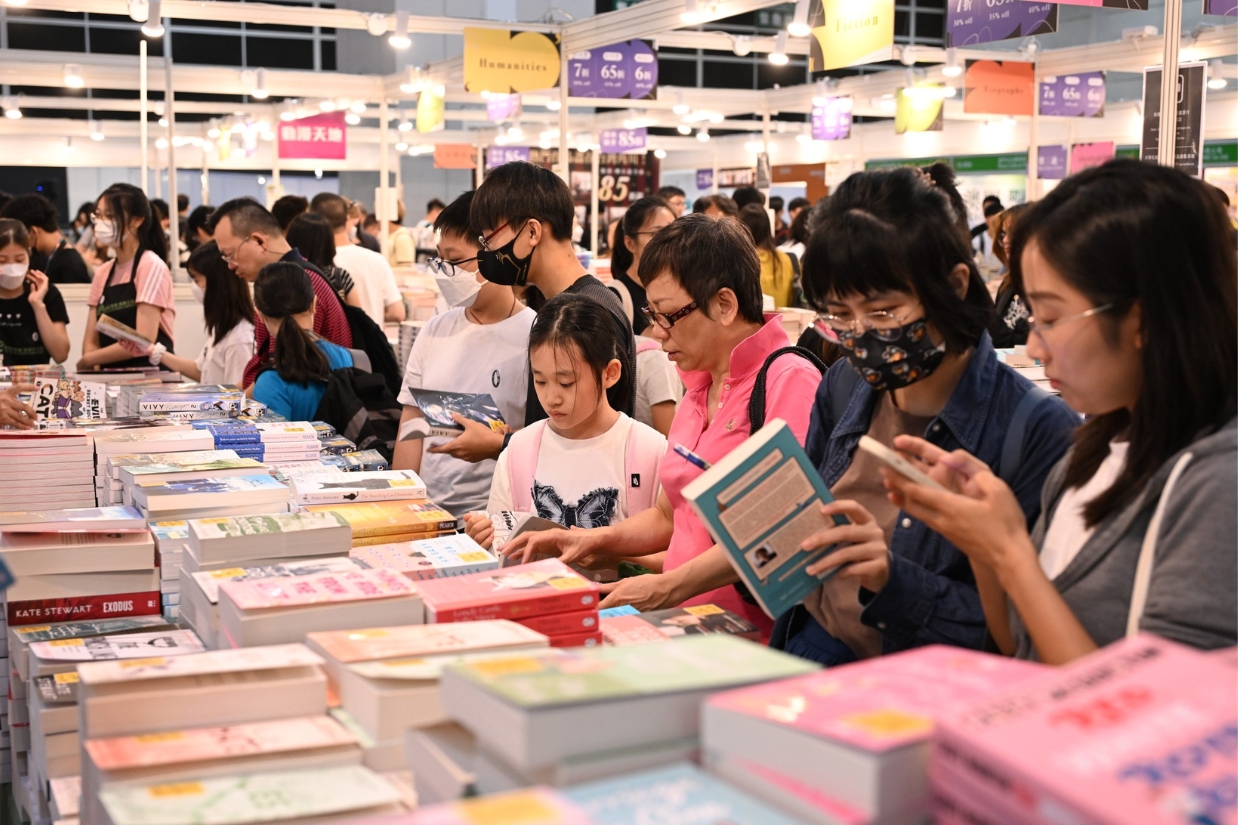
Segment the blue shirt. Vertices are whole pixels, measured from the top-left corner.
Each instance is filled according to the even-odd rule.
[[[303,384],[291,383],[282,378],[275,369],[268,369],[260,374],[254,384],[253,397],[264,404],[273,412],[283,416],[290,421],[308,421],[313,419],[326,391],[326,381],[313,381]],[[316,343],[328,360],[330,371],[354,366],[353,356],[347,349],[320,338]]]
[[[986,624],[970,563],[961,550],[904,511],[899,511],[890,543],[890,572],[886,586],[876,594],[860,588],[861,622],[882,632],[884,653],[936,643],[979,649],[986,639]],[[986,331],[945,408],[932,420],[922,438],[947,451],[964,449],[994,468],[999,463],[1008,425],[1021,399],[1032,390],[1033,384],[999,361]],[[827,486],[832,487],[848,468],[859,441],[868,430],[880,394],[863,381],[856,382],[840,421],[833,421],[831,392],[850,365],[840,360],[827,373],[817,391],[805,448]],[[1054,396],[1038,405],[1026,422],[1021,465],[1010,484],[1032,528],[1039,514],[1041,489],[1050,470],[1065,453],[1080,417]],[[824,630],[801,605],[780,620],[771,644],[827,665],[841,664],[856,658],[848,648]]]

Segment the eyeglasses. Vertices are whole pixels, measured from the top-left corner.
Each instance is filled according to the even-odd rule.
[[[680,320],[696,310],[698,306],[696,302],[692,302],[672,313],[660,313],[655,311],[649,306],[642,307],[641,312],[650,323],[668,331]]]
[[[906,314],[902,317],[886,311],[877,311],[863,315],[851,321],[832,314],[818,314],[814,321],[814,327],[829,340],[837,342],[844,337],[854,337],[870,329],[879,340],[888,342],[896,340],[899,336],[906,321]]]
[[[652,236],[657,234],[667,227],[661,226],[648,230],[646,230],[629,233],[629,237],[646,236],[644,235]]]
[[[1117,304],[1113,302],[1050,322],[1040,323],[1034,317],[1029,319],[1029,329],[1044,341],[1044,333],[1065,324],[1104,313],[1115,308]]]
[[[106,215],[96,212],[90,215],[90,220],[93,225],[101,222],[110,222],[112,219],[110,215]]]
[[[431,274],[449,277],[464,276],[475,276],[474,272],[463,269],[461,265],[477,261],[479,257],[475,256],[464,260],[448,261],[436,257],[428,260],[425,265]]]
[[[242,247],[251,240],[253,240],[255,236],[252,235],[241,242],[233,252],[222,256],[223,261],[227,264],[234,264],[236,256]]]
[[[504,230],[510,226],[511,222],[506,222],[493,231],[488,235],[483,236],[479,234],[478,239],[482,247],[488,251],[490,250],[489,244],[491,240]]]

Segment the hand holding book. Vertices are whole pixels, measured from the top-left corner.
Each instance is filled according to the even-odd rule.
[[[870,512],[856,501],[837,500],[821,506],[820,511],[824,517],[844,516],[850,520],[849,524],[835,524],[812,535],[801,543],[801,550],[812,552],[835,544],[838,548],[806,568],[807,574],[823,577],[833,574],[841,578],[853,578],[869,591],[876,593],[884,588],[889,578],[890,564],[889,551],[882,530]]]

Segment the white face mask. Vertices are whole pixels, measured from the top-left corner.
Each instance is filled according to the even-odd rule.
[[[11,290],[19,288],[24,281],[28,270],[28,263],[12,263],[8,264],[0,265],[0,288],[7,290]]]
[[[359,234],[358,227],[355,225],[349,227],[348,232],[348,237],[350,241],[355,241],[358,237]]]
[[[205,289],[196,283],[191,281],[190,286],[191,293],[196,302],[200,304],[204,304]]]
[[[94,225],[94,234],[96,243],[102,245],[112,247],[119,245],[121,241],[121,237],[116,230],[115,224],[111,222],[99,222]]]
[[[461,270],[456,270],[460,273],[456,276],[436,275],[435,280],[447,304],[452,308],[467,308],[472,306],[475,302],[482,285],[477,279],[476,274]]]
[[[572,241],[575,243],[580,243],[583,238],[583,225],[574,222],[572,230]]]

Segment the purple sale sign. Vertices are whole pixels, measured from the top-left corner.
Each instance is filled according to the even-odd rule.
[[[853,99],[849,96],[842,97],[826,97],[812,107],[812,138],[817,141],[844,140],[849,138],[852,121]]]
[[[1053,145],[1049,146],[1039,146],[1037,154],[1037,174],[1040,179],[1051,180],[1060,180],[1065,178],[1067,173],[1068,155],[1067,147],[1063,145]]]
[[[644,150],[647,142],[647,131],[645,127],[631,129],[613,129],[600,131],[599,139],[600,151],[604,153],[614,153],[637,152]]]
[[[1238,17],[1238,0],[1204,0],[1204,15],[1216,15],[1232,17]]]
[[[501,122],[519,117],[521,110],[521,94],[491,94],[487,101],[487,117],[490,122]]]
[[[1021,38],[1032,35],[1056,32],[1058,23],[1058,8],[1056,4],[1028,2],[1024,0],[948,0],[947,47],[963,47],[1009,39]]]
[[[698,169],[696,172],[696,187],[698,191],[712,190],[714,183],[714,173],[712,169]]]
[[[505,147],[495,146],[487,149],[486,153],[487,169],[494,169],[507,163],[521,161],[528,162],[530,158],[530,149],[526,147]]]
[[[568,70],[569,80],[569,94],[574,97],[581,97],[646,99],[652,97],[657,86],[658,68],[656,56],[651,46],[646,41],[635,40],[572,54],[569,58]]]
[[[1050,76],[1042,78],[1039,87],[1039,114],[1046,116],[1079,117],[1103,117],[1106,97],[1106,76],[1104,72],[1090,72],[1072,75]]]

